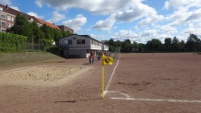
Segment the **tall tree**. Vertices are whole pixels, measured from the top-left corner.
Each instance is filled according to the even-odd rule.
[[[145,44],[141,43],[138,43],[138,48],[139,52],[143,52],[145,49]]]
[[[165,50],[167,51],[171,51],[171,42],[172,42],[171,38],[165,38],[164,43],[165,41]]]
[[[132,51],[138,51],[138,43],[134,41],[132,45]]]
[[[177,37],[175,36],[172,41],[172,47],[173,51],[179,51],[179,41]]]
[[[185,46],[188,51],[195,51],[199,50],[200,46],[200,40],[196,35],[192,34],[190,34],[187,41]]]
[[[185,52],[185,44],[184,40],[181,40],[179,43],[179,51],[183,52],[184,50]]]
[[[10,27],[12,28],[8,30],[8,32],[21,35],[26,36],[28,37],[28,41],[30,39],[32,39],[32,27],[31,23],[27,21],[27,18],[23,15],[17,15],[15,19],[15,23],[13,27]]]
[[[122,44],[122,51],[125,52],[131,52],[131,41],[128,39],[126,39]]]
[[[152,40],[147,42],[146,46],[149,52],[150,51],[155,52],[160,50],[161,45],[161,41],[158,39],[152,39]]]

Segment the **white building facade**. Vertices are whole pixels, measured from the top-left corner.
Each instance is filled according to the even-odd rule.
[[[109,50],[109,49],[108,45],[105,44],[95,39],[94,39],[88,35],[81,35],[73,34],[73,35],[63,38],[59,40],[59,50],[60,54],[67,58],[69,57],[73,57],[88,58],[88,57],[90,54],[90,52],[94,52],[96,54],[98,52],[105,52]]]
[[[0,7],[0,32],[6,32],[7,29],[12,27],[14,25],[15,15],[13,15],[9,13],[3,11],[3,7],[1,5]]]

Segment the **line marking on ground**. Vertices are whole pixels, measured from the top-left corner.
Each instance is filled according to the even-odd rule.
[[[112,80],[117,67],[119,64],[119,62],[121,55],[119,54],[120,55],[116,64],[111,75],[108,83],[105,89],[104,94],[105,96],[107,94],[110,84]]]
[[[170,99],[157,99],[143,98],[121,98],[113,97],[110,99],[117,100],[125,100],[134,101],[138,101],[153,102],[167,102],[182,103],[201,103],[201,100],[184,100]]]
[[[127,69],[125,70],[130,70],[143,71],[147,71],[145,70],[150,71],[166,71],[168,69]]]
[[[130,98],[131,97],[127,94],[119,91],[107,91],[110,93],[118,93],[126,97],[126,98]]]

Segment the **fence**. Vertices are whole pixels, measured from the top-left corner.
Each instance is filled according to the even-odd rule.
[[[44,51],[44,45],[40,42],[26,42],[25,45],[25,51],[28,52],[40,51]]]

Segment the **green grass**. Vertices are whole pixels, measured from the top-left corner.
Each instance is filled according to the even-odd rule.
[[[9,66],[16,65],[14,64],[30,63],[42,62],[46,61],[59,60],[63,59],[62,57],[46,52],[26,52],[24,53],[0,53],[0,67]]]

